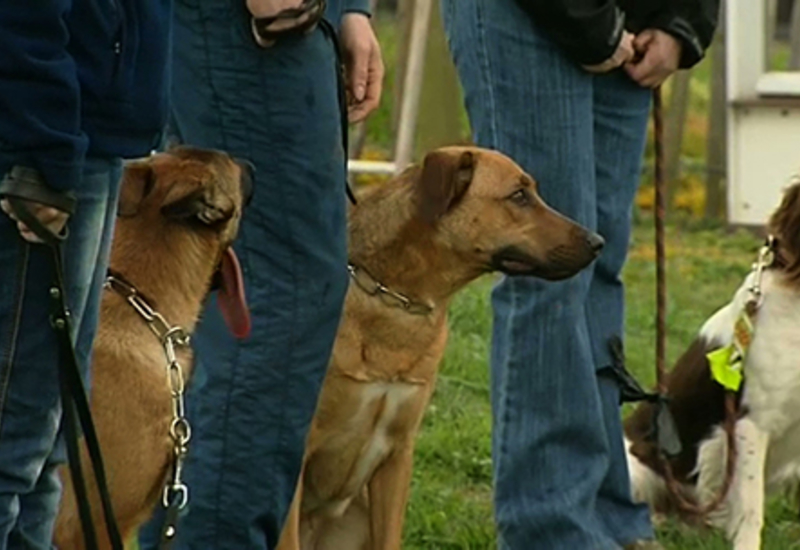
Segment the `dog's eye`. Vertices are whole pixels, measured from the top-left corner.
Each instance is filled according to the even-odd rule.
[[[512,202],[518,206],[523,207],[527,207],[531,206],[532,202],[530,192],[526,189],[519,189],[508,197]]]

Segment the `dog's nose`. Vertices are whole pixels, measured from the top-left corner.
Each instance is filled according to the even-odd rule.
[[[594,254],[599,254],[603,248],[605,243],[603,237],[598,234],[593,232],[589,232],[586,238],[586,242]]]

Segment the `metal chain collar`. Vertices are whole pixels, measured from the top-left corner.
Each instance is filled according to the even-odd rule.
[[[182,480],[183,467],[188,450],[188,444],[191,438],[191,426],[185,414],[185,380],[183,370],[177,358],[176,350],[188,347],[191,338],[182,327],[170,325],[162,315],[153,309],[147,301],[141,296],[133,285],[114,275],[108,275],[104,287],[114,291],[125,299],[142,318],[161,343],[167,360],[167,377],[172,400],[172,420],[168,431],[173,442],[173,464],[171,480],[165,487],[162,498],[163,506],[168,507],[174,497],[178,497],[178,508],[182,509],[189,503],[188,488]]]
[[[391,289],[387,287],[373,277],[367,271],[352,264],[348,264],[347,268],[351,278],[361,290],[371,296],[377,296],[383,299],[387,298],[395,305],[412,314],[423,315],[427,315],[433,311],[433,306],[415,301],[405,295]]]

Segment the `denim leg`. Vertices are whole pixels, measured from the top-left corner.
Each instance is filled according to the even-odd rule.
[[[89,159],[86,164],[87,183],[81,192],[80,212],[69,226],[73,237],[65,250],[65,262],[66,278],[70,283],[68,294],[72,316],[74,336],[79,364],[85,369],[85,382],[89,390],[89,376],[92,346],[97,328],[104,283],[106,276],[116,219],[122,171],[122,165],[120,159]]]
[[[596,263],[586,303],[587,317],[596,368],[603,369],[611,364],[608,343],[611,336],[624,336],[624,289],[620,276],[629,248],[633,200],[639,184],[651,95],[649,91],[640,87],[620,72],[594,79],[594,126],[597,193],[597,230],[606,239],[606,247]],[[601,375],[597,381],[603,402],[603,413],[611,458],[608,471],[598,494],[597,512],[617,543],[626,544],[637,539],[653,538],[647,506],[632,503],[619,408],[619,388],[611,378]]]
[[[40,499],[48,501],[37,532],[26,534],[20,532],[22,498],[33,492],[57,437],[60,415],[57,364],[57,340],[48,323],[49,308],[48,291],[51,280],[51,260],[45,247],[25,244],[20,238],[13,223],[3,214],[0,218],[0,285],[0,377],[0,549],[26,548],[41,549],[48,548],[58,497],[57,493],[40,494]]]
[[[0,440],[0,549],[49,549],[60,492],[57,469],[60,453],[56,453],[61,414],[57,366],[58,358],[56,337],[49,325],[49,288],[52,282],[52,265],[48,250],[41,246],[24,244],[13,225],[4,214],[0,219],[0,279],[3,283],[0,293]],[[70,236],[65,246],[65,279],[73,321],[77,327],[90,312],[99,308],[99,303],[90,303],[89,296],[99,296],[100,289],[90,285],[83,268],[105,269],[97,244],[110,237],[114,225],[108,226],[106,212],[110,203],[116,204],[117,181],[120,174],[118,161],[89,159],[77,194],[78,202],[76,212],[69,222]],[[84,338],[93,339],[93,329],[84,333]]]
[[[501,547],[515,550],[585,548],[601,550],[618,548],[618,533],[608,527],[600,487],[615,495],[609,473],[618,471],[609,444],[620,436],[606,429],[618,427],[618,409],[610,396],[599,388],[596,374],[593,290],[597,263],[568,281],[551,283],[525,278],[504,278],[493,291],[494,327],[491,357],[495,510]],[[511,0],[445,0],[443,13],[451,49],[460,75],[476,143],[508,153],[538,180],[541,195],[556,209],[594,230],[610,222],[604,211],[618,202],[628,214],[634,188],[630,182],[610,181],[603,172],[614,159],[595,128],[610,125],[612,109],[598,101],[597,81],[567,58]],[[638,161],[644,137],[643,116],[630,121],[620,116],[615,123],[627,125],[623,133],[641,134],[634,145],[615,154]],[[609,93],[604,96],[612,105],[624,105],[631,98]]]
[[[241,550],[274,548],[291,502],[300,470],[305,440],[333,343],[347,284],[344,164],[332,45],[320,29],[304,37],[280,40],[274,47],[264,50],[253,46],[243,2],[203,0],[176,5],[173,129],[181,141],[195,145],[223,148],[254,163],[256,169],[253,199],[245,214],[236,246],[244,271],[246,291],[253,318],[252,337],[239,343],[229,336],[212,295],[195,336],[196,366],[188,397],[189,417],[194,429],[185,474],[190,490],[190,504],[179,525],[177,549]],[[141,549],[155,548],[161,519],[159,513],[140,534]]]

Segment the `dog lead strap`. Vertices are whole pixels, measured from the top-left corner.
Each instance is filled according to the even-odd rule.
[[[342,140],[344,155],[344,166],[345,186],[348,199],[353,205],[358,204],[349,181],[348,172],[349,146],[349,122],[348,118],[346,88],[344,72],[344,67],[339,39],[336,31],[331,23],[324,18],[319,21],[320,27],[324,33],[328,35],[334,47],[336,63],[337,89],[337,95],[340,111],[340,121],[342,133]]]

